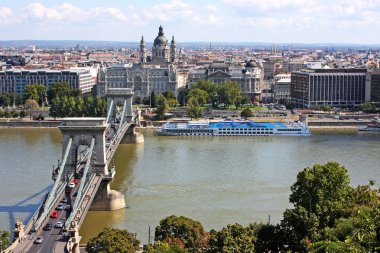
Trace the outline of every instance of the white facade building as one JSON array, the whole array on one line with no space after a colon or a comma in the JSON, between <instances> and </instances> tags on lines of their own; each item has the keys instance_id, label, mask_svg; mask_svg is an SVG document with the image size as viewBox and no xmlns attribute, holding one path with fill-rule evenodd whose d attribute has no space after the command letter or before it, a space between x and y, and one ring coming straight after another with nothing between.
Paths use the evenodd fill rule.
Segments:
<instances>
[{"instance_id":1,"label":"white facade building","mask_svg":"<svg viewBox=\"0 0 380 253\"><path fill-rule=\"evenodd\" d=\"M37 84L44 84L47 90L49 90L51 85L56 82L69 82L71 89L80 89L83 93L87 93L91 92L93 87L95 84L94 80L88 69L62 70L52 70L40 69L38 70L12 70L0 71L0 93L17 93L23 96L24 90L26 85Z\"/></svg>"}]
</instances>

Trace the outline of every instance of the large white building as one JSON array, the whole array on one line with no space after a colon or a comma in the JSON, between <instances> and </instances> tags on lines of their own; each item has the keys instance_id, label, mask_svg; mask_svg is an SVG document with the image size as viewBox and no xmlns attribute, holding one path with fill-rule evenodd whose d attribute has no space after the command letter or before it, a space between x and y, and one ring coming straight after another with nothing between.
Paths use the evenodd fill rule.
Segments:
<instances>
[{"instance_id":1,"label":"large white building","mask_svg":"<svg viewBox=\"0 0 380 253\"><path fill-rule=\"evenodd\" d=\"M231 81L236 82L239 86L242 93L249 96L254 100L254 98L257 102L260 98L261 92L263 88L263 68L261 64L253 60L249 60L244 66L229 66L225 63L221 62L215 62L211 64L206 68L196 69L190 70L188 78L188 83L189 89L194 84L201 80L209 80L217 84L220 84L224 82Z\"/></svg>"},{"instance_id":2,"label":"large white building","mask_svg":"<svg viewBox=\"0 0 380 253\"><path fill-rule=\"evenodd\" d=\"M0 71L0 94L5 93L19 93L22 97L26 85L37 84L44 84L47 91L53 83L58 82L69 82L71 89L80 89L83 93L87 93L91 92L93 87L95 83L89 69L58 70L52 70L41 69L37 70L10 70Z\"/></svg>"},{"instance_id":3,"label":"large white building","mask_svg":"<svg viewBox=\"0 0 380 253\"><path fill-rule=\"evenodd\" d=\"M116 64L107 68L105 76L105 82L106 88L129 88L133 89L134 95L141 97L148 97L153 90L156 93L161 93L170 91L176 94L180 87L186 85L183 81L183 73L180 71L172 64L176 62L176 46L173 36L170 46L168 45L168 41L164 35L163 29L160 25L158 35L155 39L152 49L152 57L149 62L147 56L147 52L143 36L140 42L140 51L139 53L140 63L136 64Z\"/></svg>"}]
</instances>

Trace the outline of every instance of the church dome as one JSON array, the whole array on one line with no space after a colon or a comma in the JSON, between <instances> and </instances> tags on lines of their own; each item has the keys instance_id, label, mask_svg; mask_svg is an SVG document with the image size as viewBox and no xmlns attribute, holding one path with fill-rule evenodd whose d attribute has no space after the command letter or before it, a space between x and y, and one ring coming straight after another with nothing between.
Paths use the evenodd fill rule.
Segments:
<instances>
[{"instance_id":1,"label":"church dome","mask_svg":"<svg viewBox=\"0 0 380 253\"><path fill-rule=\"evenodd\" d=\"M163 46L167 45L168 40L166 38L164 35L162 26L159 27L159 32L157 37L155 38L154 42L154 46Z\"/></svg>"},{"instance_id":2,"label":"church dome","mask_svg":"<svg viewBox=\"0 0 380 253\"><path fill-rule=\"evenodd\" d=\"M245 66L245 67L252 68L256 68L257 67L257 63L253 60L251 60L247 62Z\"/></svg>"}]
</instances>

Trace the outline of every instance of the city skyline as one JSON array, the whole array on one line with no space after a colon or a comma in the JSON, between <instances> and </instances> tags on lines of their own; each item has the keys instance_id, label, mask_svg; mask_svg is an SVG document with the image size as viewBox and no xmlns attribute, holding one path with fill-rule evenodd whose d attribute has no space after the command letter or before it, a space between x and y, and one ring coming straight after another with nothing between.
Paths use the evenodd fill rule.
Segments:
<instances>
[{"instance_id":1,"label":"city skyline","mask_svg":"<svg viewBox=\"0 0 380 253\"><path fill-rule=\"evenodd\" d=\"M0 4L0 27L2 31L2 40L76 40L121 41L132 42L139 41L142 34L147 42L153 41L159 25L163 26L165 34L169 39L173 34L178 42L255 42L278 43L338 43L361 44L379 44L378 36L380 29L376 24L376 18L380 13L380 0L351 0L347 1L339 0L332 2L325 0L314 0L306 2L302 0L276 0L270 1L248 0L212 0L205 3L199 0L191 1L187 0L147 1L140 3L133 1L118 1L106 2L98 0L90 1L54 1L41 0L37 2L25 0L21 0Z\"/></svg>"}]
</instances>

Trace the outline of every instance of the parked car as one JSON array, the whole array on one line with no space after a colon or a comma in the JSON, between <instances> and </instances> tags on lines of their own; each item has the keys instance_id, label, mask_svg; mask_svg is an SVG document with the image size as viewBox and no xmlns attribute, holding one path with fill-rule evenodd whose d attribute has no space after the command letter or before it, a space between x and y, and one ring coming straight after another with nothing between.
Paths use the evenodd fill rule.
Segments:
<instances>
[{"instance_id":1,"label":"parked car","mask_svg":"<svg viewBox=\"0 0 380 253\"><path fill-rule=\"evenodd\" d=\"M63 203L59 203L57 207L56 206L56 210L63 210Z\"/></svg>"},{"instance_id":2,"label":"parked car","mask_svg":"<svg viewBox=\"0 0 380 253\"><path fill-rule=\"evenodd\" d=\"M58 218L59 214L59 212L55 210L54 210L51 215L51 218Z\"/></svg>"},{"instance_id":3,"label":"parked car","mask_svg":"<svg viewBox=\"0 0 380 253\"><path fill-rule=\"evenodd\" d=\"M63 222L61 221L57 221L54 227L57 228L62 228L63 226Z\"/></svg>"},{"instance_id":4,"label":"parked car","mask_svg":"<svg viewBox=\"0 0 380 253\"><path fill-rule=\"evenodd\" d=\"M38 236L34 242L36 244L41 244L43 240L43 237L42 236Z\"/></svg>"},{"instance_id":5,"label":"parked car","mask_svg":"<svg viewBox=\"0 0 380 253\"><path fill-rule=\"evenodd\" d=\"M52 223L48 223L44 226L43 230L46 231L50 231L52 228Z\"/></svg>"}]
</instances>

